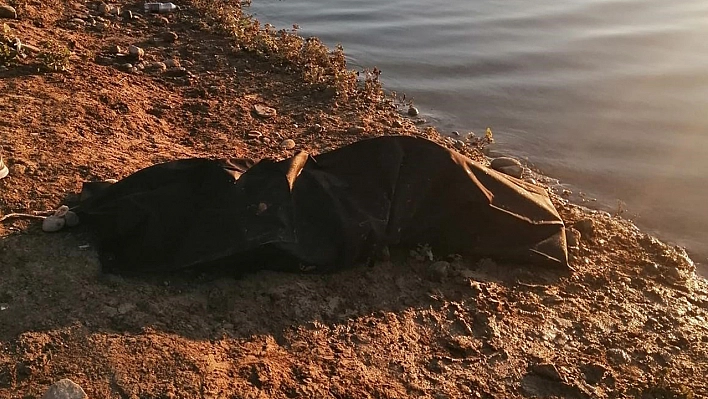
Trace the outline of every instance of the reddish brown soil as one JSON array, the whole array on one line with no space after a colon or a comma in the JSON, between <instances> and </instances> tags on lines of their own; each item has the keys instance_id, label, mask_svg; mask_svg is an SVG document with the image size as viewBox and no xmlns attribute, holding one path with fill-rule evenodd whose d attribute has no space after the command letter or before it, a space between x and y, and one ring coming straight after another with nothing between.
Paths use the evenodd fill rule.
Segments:
<instances>
[{"instance_id":1,"label":"reddish brown soil","mask_svg":"<svg viewBox=\"0 0 708 399\"><path fill-rule=\"evenodd\" d=\"M644 234L626 221L583 209L554 198L564 219L583 233L578 248L571 249L573 272L568 274L473 259L456 259L448 276L430 279L429 263L393 253L393 260L323 276L261 272L238 280L215 276L127 279L102 274L88 234L80 229L45 235L34 220L13 218L0 223L0 398L39 398L51 383L68 377L83 387L91 398L405 398L519 398L542 397L585 398L708 398L708 284L695 276L693 265L683 252ZM210 29L197 6L163 20L148 17L128 23L114 17L110 28L72 27L70 19L92 13L91 4L52 1L15 3L20 20L4 20L25 43L37 45L48 39L73 47L68 71L46 74L34 54L0 72L0 152L10 166L11 176L0 181L0 213L54 209L86 181L122 177L157 162L184 157L286 157L301 149L318 152L381 133L422 135L447 145L451 143L400 115L390 101L372 101L366 93L344 96L322 87L304 83L301 69L260 54L239 50L237 42ZM110 46L143 46L147 63L176 57L189 73L187 77L147 70L133 74L111 64ZM261 119L251 111L255 103L264 103L278 110L275 118ZM169 31L179 34L175 44L151 40ZM279 144L288 137L296 142L295 150L283 150ZM478 151L464 146L462 151L482 160ZM263 136L248 139L255 130Z\"/></svg>"}]
</instances>

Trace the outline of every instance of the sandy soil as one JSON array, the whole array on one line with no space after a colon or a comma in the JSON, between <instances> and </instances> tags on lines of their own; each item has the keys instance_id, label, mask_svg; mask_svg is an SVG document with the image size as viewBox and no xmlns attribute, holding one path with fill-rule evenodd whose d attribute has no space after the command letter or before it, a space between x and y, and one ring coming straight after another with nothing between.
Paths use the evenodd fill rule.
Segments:
<instances>
[{"instance_id":1,"label":"sandy soil","mask_svg":"<svg viewBox=\"0 0 708 399\"><path fill-rule=\"evenodd\" d=\"M695 276L695 267L682 250L659 242L620 218L584 209L554 197L563 219L579 233L578 245L571 249L572 272L567 274L479 259L450 258L447 273L431 273L431 262L394 251L391 260L328 275L299 275L263 272L240 279L212 276L129 279L102 274L88 233L80 228L45 235L34 219L10 218L0 224L0 398L40 398L51 383L68 377L83 387L90 398L392 398L415 397L446 398L696 398L708 396L708 284ZM46 72L36 52L0 70L0 150L10 167L10 176L0 181L0 214L53 209L79 191L83 181L119 178L157 162L184 157L286 157L303 148L316 153L381 133L425 136L483 161L478 145L467 146L442 137L403 115L407 107L380 96L376 84L352 86L325 77L314 79L307 62L293 61L247 30L223 29L230 11L224 3L186 3L183 11L163 17L140 14L140 4L121 4L141 19L106 16L94 26L79 23L97 15L95 3L15 1L19 20L1 19L22 42L41 48L50 39L72 51L66 72ZM112 54L115 45L127 49L132 43L146 50L142 61ZM252 112L258 102L277 109L276 117L260 118ZM153 63L176 59L183 68L162 71ZM281 148L284 139L295 140L295 150ZM146 68L131 72L125 63Z\"/></svg>"}]
</instances>

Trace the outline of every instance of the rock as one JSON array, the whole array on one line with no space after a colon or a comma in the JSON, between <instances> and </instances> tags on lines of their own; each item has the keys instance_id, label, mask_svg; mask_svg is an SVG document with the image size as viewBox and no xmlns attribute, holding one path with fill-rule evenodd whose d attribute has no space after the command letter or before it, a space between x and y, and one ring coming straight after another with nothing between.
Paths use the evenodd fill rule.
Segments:
<instances>
[{"instance_id":1,"label":"rock","mask_svg":"<svg viewBox=\"0 0 708 399\"><path fill-rule=\"evenodd\" d=\"M56 232L62 229L66 223L64 218L59 216L52 215L45 218L42 223L42 230L46 232Z\"/></svg>"},{"instance_id":2,"label":"rock","mask_svg":"<svg viewBox=\"0 0 708 399\"><path fill-rule=\"evenodd\" d=\"M69 21L69 22L77 26L81 26L81 27L86 25L86 21L80 18L74 18Z\"/></svg>"},{"instance_id":3,"label":"rock","mask_svg":"<svg viewBox=\"0 0 708 399\"><path fill-rule=\"evenodd\" d=\"M181 66L179 60L175 59L169 59L164 62L167 67L170 68L174 68L179 67Z\"/></svg>"},{"instance_id":4,"label":"rock","mask_svg":"<svg viewBox=\"0 0 708 399\"><path fill-rule=\"evenodd\" d=\"M177 41L178 40L178 36L177 33L170 31L168 31L162 35L162 39L166 42L169 43L173 43Z\"/></svg>"},{"instance_id":5,"label":"rock","mask_svg":"<svg viewBox=\"0 0 708 399\"><path fill-rule=\"evenodd\" d=\"M9 170L5 164L2 158L0 156L0 179L7 177L9 173Z\"/></svg>"},{"instance_id":6,"label":"rock","mask_svg":"<svg viewBox=\"0 0 708 399\"><path fill-rule=\"evenodd\" d=\"M74 227L78 225L80 221L78 216L75 212L71 211L67 211L65 215L64 216L66 226L70 227Z\"/></svg>"},{"instance_id":7,"label":"rock","mask_svg":"<svg viewBox=\"0 0 708 399\"><path fill-rule=\"evenodd\" d=\"M452 131L452 134L455 136L460 136L460 135L459 131Z\"/></svg>"},{"instance_id":8,"label":"rock","mask_svg":"<svg viewBox=\"0 0 708 399\"><path fill-rule=\"evenodd\" d=\"M365 132L365 128L361 126L352 126L347 129L347 133L349 134L356 135L361 134Z\"/></svg>"},{"instance_id":9,"label":"rock","mask_svg":"<svg viewBox=\"0 0 708 399\"><path fill-rule=\"evenodd\" d=\"M632 360L628 353L622 349L616 348L612 348L607 350L607 356L609 360L618 365L629 364Z\"/></svg>"},{"instance_id":10,"label":"rock","mask_svg":"<svg viewBox=\"0 0 708 399\"><path fill-rule=\"evenodd\" d=\"M517 178L521 178L523 173L523 168L520 162L514 158L506 157L501 157L493 160L490 166L493 169L513 177Z\"/></svg>"},{"instance_id":11,"label":"rock","mask_svg":"<svg viewBox=\"0 0 708 399\"><path fill-rule=\"evenodd\" d=\"M394 120L391 124L392 127L397 128L401 128L403 127L403 123L399 120Z\"/></svg>"},{"instance_id":12,"label":"rock","mask_svg":"<svg viewBox=\"0 0 708 399\"><path fill-rule=\"evenodd\" d=\"M120 69L125 71L128 72L133 72L134 68L133 64L129 63L119 64Z\"/></svg>"},{"instance_id":13,"label":"rock","mask_svg":"<svg viewBox=\"0 0 708 399\"><path fill-rule=\"evenodd\" d=\"M145 53L143 49L134 45L130 45L128 51L129 49L129 54L133 57L137 59L141 59L143 58Z\"/></svg>"},{"instance_id":14,"label":"rock","mask_svg":"<svg viewBox=\"0 0 708 399\"><path fill-rule=\"evenodd\" d=\"M408 109L407 114L410 116L414 116L412 117L419 115L419 111L416 107L412 106L411 105Z\"/></svg>"},{"instance_id":15,"label":"rock","mask_svg":"<svg viewBox=\"0 0 708 399\"><path fill-rule=\"evenodd\" d=\"M12 7L8 5L0 5L0 18L4 18L17 19L17 14L16 10Z\"/></svg>"},{"instance_id":16,"label":"rock","mask_svg":"<svg viewBox=\"0 0 708 399\"><path fill-rule=\"evenodd\" d=\"M182 77L190 75L186 68L182 67L176 67L174 68L170 68L165 72L168 76L177 77Z\"/></svg>"},{"instance_id":17,"label":"rock","mask_svg":"<svg viewBox=\"0 0 708 399\"><path fill-rule=\"evenodd\" d=\"M165 63L161 62L155 62L151 64L150 63L149 69L154 71L163 72L167 70L167 67Z\"/></svg>"},{"instance_id":18,"label":"rock","mask_svg":"<svg viewBox=\"0 0 708 399\"><path fill-rule=\"evenodd\" d=\"M258 116L264 118L271 118L276 116L277 115L277 111L273 108L265 105L266 104L255 104L253 107L253 112Z\"/></svg>"},{"instance_id":19,"label":"rock","mask_svg":"<svg viewBox=\"0 0 708 399\"><path fill-rule=\"evenodd\" d=\"M553 381L563 381L563 380L555 365L547 363L542 364L536 364L530 367L531 372L537 375Z\"/></svg>"},{"instance_id":20,"label":"rock","mask_svg":"<svg viewBox=\"0 0 708 399\"><path fill-rule=\"evenodd\" d=\"M604 366L597 364L585 364L581 369L583 373L586 382L591 385L595 385L601 382L608 370Z\"/></svg>"},{"instance_id":21,"label":"rock","mask_svg":"<svg viewBox=\"0 0 708 399\"><path fill-rule=\"evenodd\" d=\"M107 15L111 12L112 8L111 6L103 2L102 2L98 5L97 9L98 13L102 15Z\"/></svg>"},{"instance_id":22,"label":"rock","mask_svg":"<svg viewBox=\"0 0 708 399\"><path fill-rule=\"evenodd\" d=\"M574 228L570 227L566 227L568 228L565 228L566 240L567 246L571 248L577 248L579 245L580 240L581 236L580 232Z\"/></svg>"},{"instance_id":23,"label":"rock","mask_svg":"<svg viewBox=\"0 0 708 399\"><path fill-rule=\"evenodd\" d=\"M580 232L581 236L586 237L592 237L594 234L594 222L591 218L587 218L575 222L572 226L575 229Z\"/></svg>"},{"instance_id":24,"label":"rock","mask_svg":"<svg viewBox=\"0 0 708 399\"><path fill-rule=\"evenodd\" d=\"M126 20L132 20L134 17L132 12L133 11L125 9L121 14L121 17Z\"/></svg>"},{"instance_id":25,"label":"rock","mask_svg":"<svg viewBox=\"0 0 708 399\"><path fill-rule=\"evenodd\" d=\"M123 49L118 45L114 45L110 47L109 47L108 51L112 54L119 54L123 53Z\"/></svg>"},{"instance_id":26,"label":"rock","mask_svg":"<svg viewBox=\"0 0 708 399\"><path fill-rule=\"evenodd\" d=\"M113 15L117 16L120 15L122 11L120 7L118 6L112 6L111 10L108 12L112 15Z\"/></svg>"},{"instance_id":27,"label":"rock","mask_svg":"<svg viewBox=\"0 0 708 399\"><path fill-rule=\"evenodd\" d=\"M261 132L254 130L250 131L249 131L246 136L249 139L257 139L262 137L263 135Z\"/></svg>"},{"instance_id":28,"label":"rock","mask_svg":"<svg viewBox=\"0 0 708 399\"><path fill-rule=\"evenodd\" d=\"M439 282L448 276L450 268L450 263L445 261L438 261L433 263L429 266L427 271L428 273L428 277L430 280Z\"/></svg>"},{"instance_id":29,"label":"rock","mask_svg":"<svg viewBox=\"0 0 708 399\"><path fill-rule=\"evenodd\" d=\"M42 397L42 399L88 399L88 396L80 386L69 379L63 379L51 385Z\"/></svg>"},{"instance_id":30,"label":"rock","mask_svg":"<svg viewBox=\"0 0 708 399\"><path fill-rule=\"evenodd\" d=\"M295 148L296 144L293 139L285 139L287 140L282 141L280 145L280 147L286 150L290 150Z\"/></svg>"}]
</instances>

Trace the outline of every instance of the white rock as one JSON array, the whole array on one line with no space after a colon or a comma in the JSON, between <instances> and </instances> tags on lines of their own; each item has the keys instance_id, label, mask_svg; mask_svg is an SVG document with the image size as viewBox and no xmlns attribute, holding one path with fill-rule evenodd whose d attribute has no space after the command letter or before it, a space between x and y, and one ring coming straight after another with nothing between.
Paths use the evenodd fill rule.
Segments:
<instances>
[{"instance_id":1,"label":"white rock","mask_svg":"<svg viewBox=\"0 0 708 399\"><path fill-rule=\"evenodd\" d=\"M61 230L64 226L66 222L64 218L57 216L53 215L45 218L42 223L42 230L46 232L55 232Z\"/></svg>"},{"instance_id":2,"label":"white rock","mask_svg":"<svg viewBox=\"0 0 708 399\"><path fill-rule=\"evenodd\" d=\"M80 386L69 379L63 379L51 385L42 397L42 399L88 399L88 396Z\"/></svg>"}]
</instances>

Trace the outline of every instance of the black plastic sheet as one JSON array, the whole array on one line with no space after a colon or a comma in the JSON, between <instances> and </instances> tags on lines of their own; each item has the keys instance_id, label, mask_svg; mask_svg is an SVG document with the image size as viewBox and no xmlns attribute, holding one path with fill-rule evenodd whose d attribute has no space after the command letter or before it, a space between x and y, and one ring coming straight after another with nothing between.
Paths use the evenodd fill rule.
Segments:
<instances>
[{"instance_id":1,"label":"black plastic sheet","mask_svg":"<svg viewBox=\"0 0 708 399\"><path fill-rule=\"evenodd\" d=\"M83 223L95 232L104 270L112 272L158 272L219 266L238 274L265 268L298 271L304 266L320 271L337 270L370 258L384 246L414 247L419 244L429 244L437 256L452 253L514 261L567 266L567 255L563 223L544 190L487 168L458 153L421 138L387 136L362 141L313 157L303 152L279 162L266 159L254 164L242 160L232 161L188 159L159 164L139 171L114 184L85 184L82 201L76 209Z\"/></svg>"}]
</instances>

